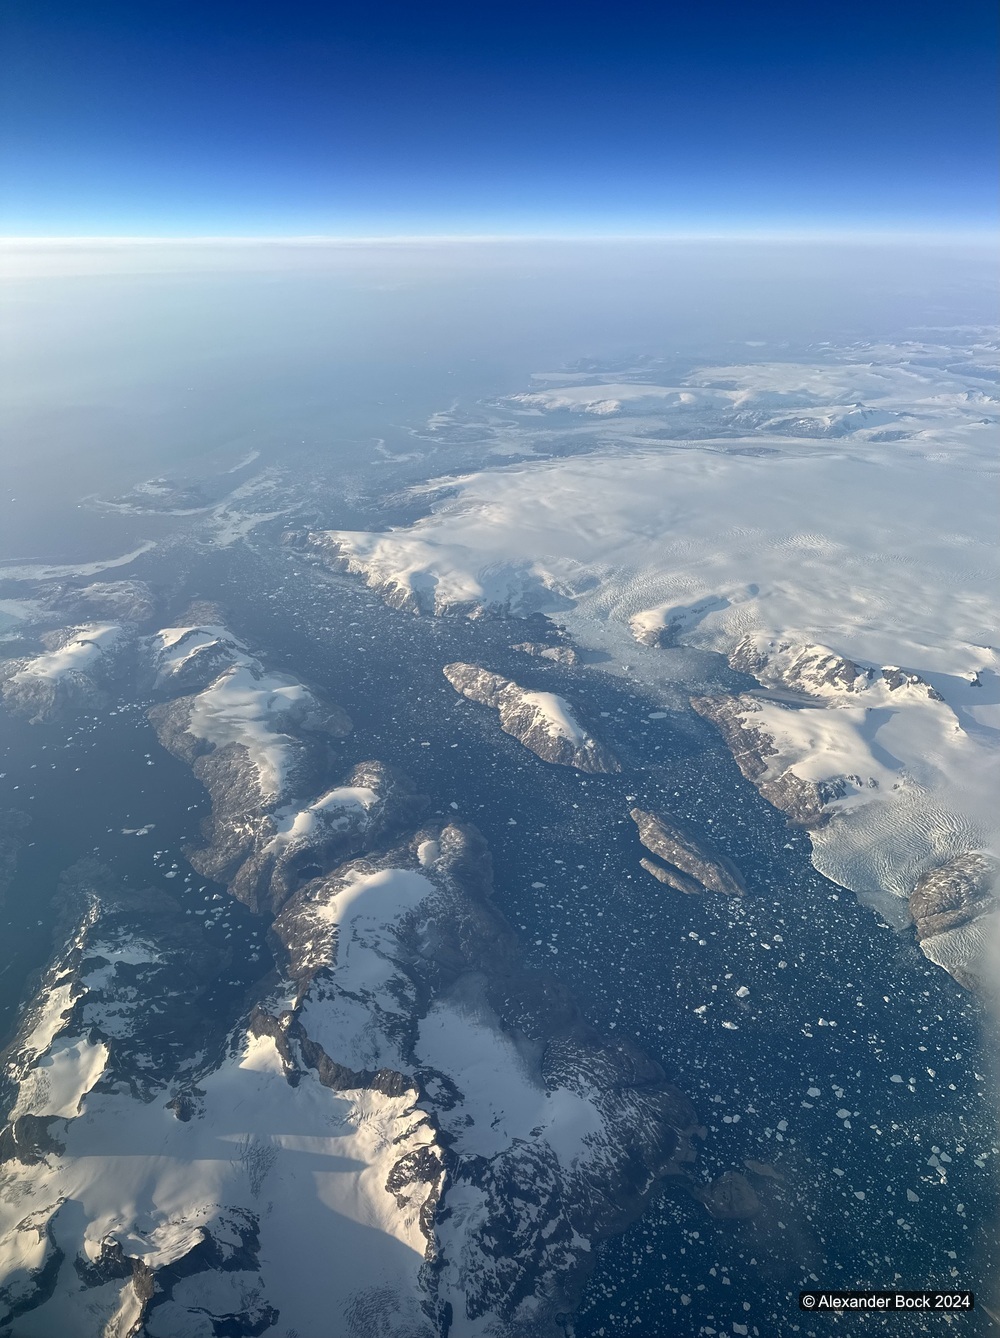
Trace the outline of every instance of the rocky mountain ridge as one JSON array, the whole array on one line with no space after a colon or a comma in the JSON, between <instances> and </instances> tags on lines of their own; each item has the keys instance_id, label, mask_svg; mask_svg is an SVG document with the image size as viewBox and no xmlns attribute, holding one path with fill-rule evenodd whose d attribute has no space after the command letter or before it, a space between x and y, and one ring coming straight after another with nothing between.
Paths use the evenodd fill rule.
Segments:
<instances>
[{"instance_id":1,"label":"rocky mountain ridge","mask_svg":"<svg viewBox=\"0 0 1000 1338\"><path fill-rule=\"evenodd\" d=\"M561 1333L556 1317L573 1306L594 1259L595 1244L630 1220L659 1179L674 1175L704 1197L689 1171L697 1122L689 1103L627 1038L604 1039L588 1025L559 981L522 968L516 938L491 904L489 851L474 828L440 824L418 830L401 845L338 867L300 887L273 924L284 976L249 1001L229 1033L205 1031L201 999L227 966L170 896L120 887L97 865L80 866L64 884L57 952L4 1060L8 1109L0 1239L6 1323L23 1335L46 1332L173 1337L321 1331L329 1314L344 1315L344 1334L428 1338L444 1330L471 1338ZM282 1277L292 1249L298 1258L294 1288Z\"/></svg>"},{"instance_id":2,"label":"rocky mountain ridge","mask_svg":"<svg viewBox=\"0 0 1000 1338\"><path fill-rule=\"evenodd\" d=\"M563 587L549 572L535 564L513 561L484 563L474 549L457 547L446 552L416 536L342 531L292 532L285 534L284 541L331 570L357 576L391 608L417 615L480 618L524 618L568 607L571 601Z\"/></svg>"},{"instance_id":3,"label":"rocky mountain ridge","mask_svg":"<svg viewBox=\"0 0 1000 1338\"><path fill-rule=\"evenodd\" d=\"M60 1332L71 1338L202 1338L321 1332L331 1313L343 1317L345 1338L520 1338L525 1332L556 1338L579 1296L601 1241L624 1228L666 1176L710 1206L713 1192L693 1175L694 1137L702 1132L689 1102L627 1036L600 1036L556 977L525 969L517 939L492 902L490 853L476 829L457 823L418 825L427 802L400 773L378 760L358 764L337 779L325 740L343 731L344 717L296 680L269 672L224 628L171 628L142 643L140 678L166 699L149 711L162 741L207 787L214 807L194 865L226 881L231 894L270 918L277 968L206 1028L232 966L229 947L206 938L203 924L170 895L121 885L96 864L77 867L62 886L54 956L4 1058L6 1166L0 1204L0 1302L17 1338ZM573 721L572 743L588 770L605 757Z\"/></svg>"},{"instance_id":4,"label":"rocky mountain ridge","mask_svg":"<svg viewBox=\"0 0 1000 1338\"><path fill-rule=\"evenodd\" d=\"M135 630L130 624L90 623L43 634L44 653L0 662L0 694L7 709L34 722L69 718L81 711L106 705L110 688L123 671L135 647Z\"/></svg>"},{"instance_id":5,"label":"rocky mountain ridge","mask_svg":"<svg viewBox=\"0 0 1000 1338\"><path fill-rule=\"evenodd\" d=\"M692 709L718 727L744 777L753 783L768 802L785 813L794 824L809 828L820 827L829 820L827 803L842 796L842 788L835 782L820 784L800 777L790 770L774 772L768 760L779 753L767 731L757 725L754 717L762 712L759 701L747 694L696 697L691 699Z\"/></svg>"},{"instance_id":6,"label":"rocky mountain ridge","mask_svg":"<svg viewBox=\"0 0 1000 1338\"><path fill-rule=\"evenodd\" d=\"M909 899L909 909L914 921L918 941L924 954L948 971L961 985L995 999L1000 991L1000 866L996 859L979 852L968 852L929 869L918 881Z\"/></svg>"},{"instance_id":7,"label":"rocky mountain ridge","mask_svg":"<svg viewBox=\"0 0 1000 1338\"><path fill-rule=\"evenodd\" d=\"M914 778L883 750L877 751L868 743L874 721L903 709L925 736L929 753L946 737L951 747L964 732L958 717L941 693L920 675L894 666L862 665L825 647L755 635L745 635L728 656L732 667L755 678L778 699L750 692L692 698L693 709L718 727L743 775L794 824L817 831L851 808L884 801L882 796L915 787ZM909 906L922 952L963 985L985 994L993 994L1000 919L996 898L996 874L991 860L973 848L943 859L930 853L910 887Z\"/></svg>"}]
</instances>

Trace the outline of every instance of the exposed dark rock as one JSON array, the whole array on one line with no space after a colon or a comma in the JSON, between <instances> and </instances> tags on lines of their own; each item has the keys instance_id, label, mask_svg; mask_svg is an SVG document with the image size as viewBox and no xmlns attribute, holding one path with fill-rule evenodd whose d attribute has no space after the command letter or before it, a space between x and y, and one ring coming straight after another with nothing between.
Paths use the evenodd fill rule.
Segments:
<instances>
[{"instance_id":1,"label":"exposed dark rock","mask_svg":"<svg viewBox=\"0 0 1000 1338\"><path fill-rule=\"evenodd\" d=\"M873 665L862 666L824 646L787 641L767 641L759 635L750 634L742 638L729 654L729 662L734 669L755 676L763 685L786 688L819 698L829 698L830 692L860 694L882 681L890 692L911 688L920 689L930 700L943 701L941 695L918 674L890 665L877 670Z\"/></svg>"},{"instance_id":2,"label":"exposed dark rock","mask_svg":"<svg viewBox=\"0 0 1000 1338\"><path fill-rule=\"evenodd\" d=\"M919 940L956 928L997 909L995 890L997 870L993 862L980 853L971 852L956 857L924 874L918 881L909 899L909 908L914 921Z\"/></svg>"},{"instance_id":3,"label":"exposed dark rock","mask_svg":"<svg viewBox=\"0 0 1000 1338\"><path fill-rule=\"evenodd\" d=\"M747 1178L741 1172L727 1171L706 1186L691 1191L713 1217L721 1219L747 1219L756 1216L761 1207L761 1201Z\"/></svg>"},{"instance_id":4,"label":"exposed dark rock","mask_svg":"<svg viewBox=\"0 0 1000 1338\"><path fill-rule=\"evenodd\" d=\"M69 618L82 620L100 618L132 623L143 623L153 615L155 606L154 596L148 584L139 580L124 580L111 582L95 582L82 587L61 585L44 592L43 599L46 606Z\"/></svg>"},{"instance_id":5,"label":"exposed dark rock","mask_svg":"<svg viewBox=\"0 0 1000 1338\"><path fill-rule=\"evenodd\" d=\"M255 912L280 903L296 879L296 867L310 867L306 841L278 841L284 821L318 800L330 765L329 739L344 736L351 724L341 709L321 702L305 692L292 710L275 710L247 725L246 743L237 740L215 745L197 723L203 706L202 693L154 706L148 713L162 745L189 765L212 797L212 813L203 824L203 845L184 852L199 873L225 883ZM322 861L351 850L350 826L339 829L319 815L313 825L319 837L316 859ZM391 824L395 810L392 797L399 796L403 808L404 783L386 768L383 776L385 795L375 803L374 824ZM278 757L276 782L266 781L253 747ZM286 680L250 668L250 680L281 684ZM226 680L227 671L205 690L209 693Z\"/></svg>"},{"instance_id":6,"label":"exposed dark rock","mask_svg":"<svg viewBox=\"0 0 1000 1338\"><path fill-rule=\"evenodd\" d=\"M896 691L901 688L912 687L924 688L928 698L937 701L943 701L944 697L918 674L901 669L895 666L887 666L882 669L882 677L890 691Z\"/></svg>"},{"instance_id":7,"label":"exposed dark rock","mask_svg":"<svg viewBox=\"0 0 1000 1338\"><path fill-rule=\"evenodd\" d=\"M768 656L756 643L755 639L749 636L744 636L730 652L728 657L731 667L736 671L746 673L754 677L758 676L768 663Z\"/></svg>"},{"instance_id":8,"label":"exposed dark rock","mask_svg":"<svg viewBox=\"0 0 1000 1338\"><path fill-rule=\"evenodd\" d=\"M919 879L909 899L909 908L914 920L918 940L932 959L945 967L960 984L969 989L988 994L996 992L995 963L989 958L989 940L998 933L986 927L1000 915L1000 870L995 860L979 852L966 852L928 871ZM942 953L938 946L945 942L951 946Z\"/></svg>"},{"instance_id":9,"label":"exposed dark rock","mask_svg":"<svg viewBox=\"0 0 1000 1338\"><path fill-rule=\"evenodd\" d=\"M768 735L752 723L752 716L761 710L758 700L746 694L735 696L692 697L691 704L695 711L718 726L743 776L753 783L768 802L785 813L794 824L809 828L819 828L830 818L824 806L844 793L836 782L820 783L804 780L790 771L768 778L768 758L776 755L777 751Z\"/></svg>"},{"instance_id":10,"label":"exposed dark rock","mask_svg":"<svg viewBox=\"0 0 1000 1338\"><path fill-rule=\"evenodd\" d=\"M641 867L659 881L684 894L699 894L706 890L694 879L689 877L673 866L664 866L646 857L640 857L640 863Z\"/></svg>"},{"instance_id":11,"label":"exposed dark rock","mask_svg":"<svg viewBox=\"0 0 1000 1338\"><path fill-rule=\"evenodd\" d=\"M567 644L550 645L542 642L526 641L515 645L511 648L534 657L545 659L566 666L574 666L580 663L580 657L575 647Z\"/></svg>"},{"instance_id":12,"label":"exposed dark rock","mask_svg":"<svg viewBox=\"0 0 1000 1338\"><path fill-rule=\"evenodd\" d=\"M430 802L418 793L408 777L376 760L357 764L342 784L294 813L267 817L260 827L254 849L231 877L230 890L242 901L253 907L269 906L276 912L305 881L321 876L360 851L378 845L418 820Z\"/></svg>"},{"instance_id":13,"label":"exposed dark rock","mask_svg":"<svg viewBox=\"0 0 1000 1338\"><path fill-rule=\"evenodd\" d=\"M14 1229L15 1234L25 1236L32 1245L42 1245L41 1261L32 1267L18 1270L0 1289L0 1325L7 1326L19 1316L41 1305L53 1295L65 1255L53 1236L53 1223L59 1208L57 1204L55 1214L50 1207L28 1214Z\"/></svg>"},{"instance_id":14,"label":"exposed dark rock","mask_svg":"<svg viewBox=\"0 0 1000 1338\"><path fill-rule=\"evenodd\" d=\"M200 692L205 689L242 656L242 649L236 640L220 631L216 633L214 625L203 618L199 623L186 628L166 649L157 638L151 638L148 644L151 663L152 686L160 691L175 696Z\"/></svg>"},{"instance_id":15,"label":"exposed dark rock","mask_svg":"<svg viewBox=\"0 0 1000 1338\"><path fill-rule=\"evenodd\" d=\"M577 719L569 703L555 694L529 691L512 681L475 665L455 663L446 665L443 672L454 689L469 699L498 711L501 728L546 761L588 772L618 772L621 766L608 748L597 740Z\"/></svg>"},{"instance_id":16,"label":"exposed dark rock","mask_svg":"<svg viewBox=\"0 0 1000 1338\"><path fill-rule=\"evenodd\" d=\"M43 1008L52 991L70 986L56 1035L85 1036L91 1043L108 1042L110 1052L99 1084L124 1087L144 1102L164 1088L179 1062L201 1050L220 1025L207 1016L206 1002L227 962L226 952L213 947L197 924L171 895L158 890L133 889L117 881L101 863L89 858L72 867L61 877L55 903L57 952L41 980L36 998ZM11 1154L23 1158L61 1149L58 1121L23 1113L5 1134ZM34 1011L26 1010L14 1039L2 1055L5 1096L32 1059L21 1054L22 1041L34 1026Z\"/></svg>"},{"instance_id":17,"label":"exposed dark rock","mask_svg":"<svg viewBox=\"0 0 1000 1338\"><path fill-rule=\"evenodd\" d=\"M855 690L869 681L870 671L861 670L852 660L818 646L800 646L782 642L766 651L754 636L744 636L728 655L730 665L738 671L750 674L763 682L778 681L785 686L807 692L815 692L825 687L833 687L847 691ZM771 662L775 656L779 657L779 667L775 669Z\"/></svg>"},{"instance_id":18,"label":"exposed dark rock","mask_svg":"<svg viewBox=\"0 0 1000 1338\"><path fill-rule=\"evenodd\" d=\"M672 819L633 807L629 813L637 825L641 842L661 863L643 859L641 865L660 880L682 892L689 893L717 892L730 896L742 894L746 889L741 876L731 861L714 850L704 839Z\"/></svg>"},{"instance_id":19,"label":"exposed dark rock","mask_svg":"<svg viewBox=\"0 0 1000 1338\"><path fill-rule=\"evenodd\" d=\"M359 860L303 888L286 905L274 925L292 979L298 982L296 1018L265 1023L286 1033L290 1055L315 1068L323 1082L341 1088L372 1085L395 1093L417 1084L422 1108L434 1112L439 1143L447 1150L465 1125L462 1070L444 1074L418 1064L419 1020L442 1006L483 1018L482 1025L515 1042L541 1091L573 1093L593 1105L602 1155L565 1166L538 1129L529 1141L520 1138L491 1157L430 1150L403 1158L389 1177L408 1193L414 1177L431 1182L448 1165L443 1196L434 1217L440 1283L454 1305L455 1278L462 1278L461 1301L471 1319L492 1313L510 1325L528 1303L534 1315L530 1332L549 1335L555 1314L572 1309L593 1263L593 1246L636 1216L655 1184L667 1176L686 1177L698 1121L688 1099L666 1081L662 1069L628 1039L607 1040L588 1024L566 987L554 977L523 970L518 941L492 903L489 850L474 827L454 825L426 827L384 856ZM344 1070L306 1032L325 999L336 1005L338 955L344 942L336 928L336 902L361 880L395 868L420 873L427 881L426 897L373 940L392 974L377 995L363 1001L374 1033L382 1032L384 1052L396 1054L395 1071ZM480 1205L471 1217L465 1207L459 1234L451 1228L451 1201ZM395 1013L403 1005L413 1021Z\"/></svg>"},{"instance_id":20,"label":"exposed dark rock","mask_svg":"<svg viewBox=\"0 0 1000 1338\"><path fill-rule=\"evenodd\" d=\"M0 662L0 696L8 710L35 723L66 720L81 711L101 709L108 704L112 692L132 665L135 648L135 630L129 625L84 625L46 634L41 638L45 649L43 654Z\"/></svg>"}]
</instances>

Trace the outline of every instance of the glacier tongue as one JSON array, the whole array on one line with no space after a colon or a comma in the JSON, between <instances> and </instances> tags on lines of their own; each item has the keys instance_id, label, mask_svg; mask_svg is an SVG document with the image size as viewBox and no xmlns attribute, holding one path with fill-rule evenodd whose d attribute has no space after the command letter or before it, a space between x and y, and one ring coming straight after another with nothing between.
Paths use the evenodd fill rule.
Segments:
<instances>
[{"instance_id":1,"label":"glacier tongue","mask_svg":"<svg viewBox=\"0 0 1000 1338\"><path fill-rule=\"evenodd\" d=\"M1000 403L995 392L995 343L981 330L956 330L916 341L863 343L812 351L808 360L703 366L658 384L656 366L631 373L540 373L532 389L491 407L489 425L519 450L517 459L419 488L413 495L431 501L428 515L385 533L313 536L312 545L394 602L427 611L512 616L544 603L493 597L483 573L516 573L540 594L559 591L562 618L580 647L605 654L608 667L664 692L676 691L676 676L664 649L687 646L721 652L765 687L698 704L720 726L742 769L771 801L809 829L816 868L901 923L918 880L956 858L1000 852L997 678L1000 660L990 632L1000 617L992 481ZM552 451L553 424L570 416L577 451ZM972 939L924 947L941 962L965 956Z\"/></svg>"}]
</instances>

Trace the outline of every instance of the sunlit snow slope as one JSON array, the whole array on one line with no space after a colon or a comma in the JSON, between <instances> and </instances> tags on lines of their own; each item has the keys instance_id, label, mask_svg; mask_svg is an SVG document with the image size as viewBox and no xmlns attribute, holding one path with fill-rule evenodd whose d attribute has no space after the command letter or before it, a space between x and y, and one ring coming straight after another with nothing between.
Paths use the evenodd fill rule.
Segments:
<instances>
[{"instance_id":1,"label":"sunlit snow slope","mask_svg":"<svg viewBox=\"0 0 1000 1338\"><path fill-rule=\"evenodd\" d=\"M817 867L869 898L908 897L922 873L968 851L996 852L1000 833L1000 658L995 642L1000 602L995 526L998 399L995 339L971 330L928 342L818 350L811 361L701 367L676 384L660 384L649 366L609 378L579 373L539 375L533 389L502 402L488 430L518 460L447 482L429 515L405 529L376 534L338 532L312 536L314 551L361 576L395 605L419 612L507 615L540 609L559 615L582 644L612 650L638 677L663 681L671 645L686 644L721 651L762 684L756 696L731 699L729 741L748 738L746 720L764 753L753 779L767 783L792 776L814 788L816 813L809 815ZM590 414L593 437L586 452L552 459L548 448L558 430L576 432ZM982 925L973 954L983 958L988 938ZM440 417L428 432L448 430Z\"/></svg>"}]
</instances>

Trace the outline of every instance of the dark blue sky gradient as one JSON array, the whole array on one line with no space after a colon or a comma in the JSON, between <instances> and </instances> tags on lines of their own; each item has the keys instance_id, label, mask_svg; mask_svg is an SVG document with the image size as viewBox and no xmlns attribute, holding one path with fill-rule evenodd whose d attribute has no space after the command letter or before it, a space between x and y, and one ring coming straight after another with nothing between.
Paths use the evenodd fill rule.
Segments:
<instances>
[{"instance_id":1,"label":"dark blue sky gradient","mask_svg":"<svg viewBox=\"0 0 1000 1338\"><path fill-rule=\"evenodd\" d=\"M197 234L593 233L885 228L950 230L987 227L995 212L997 11L993 0L850 0L785 3L600 3L406 4L186 3L7 0L0 62L0 230L7 234Z\"/></svg>"}]
</instances>

